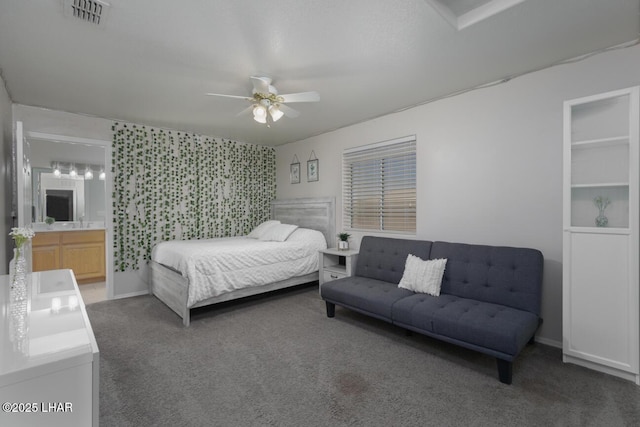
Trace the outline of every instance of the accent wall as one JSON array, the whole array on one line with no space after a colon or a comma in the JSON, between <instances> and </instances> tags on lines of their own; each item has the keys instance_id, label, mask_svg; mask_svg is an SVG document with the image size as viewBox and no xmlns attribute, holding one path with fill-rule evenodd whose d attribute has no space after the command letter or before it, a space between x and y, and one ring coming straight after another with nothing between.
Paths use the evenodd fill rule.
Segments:
<instances>
[{"instance_id":1,"label":"accent wall","mask_svg":"<svg viewBox=\"0 0 640 427\"><path fill-rule=\"evenodd\" d=\"M246 235L254 226L270 218L270 203L275 197L275 152L273 148L167 130L136 125L115 123L113 127L113 162L114 190L113 194L114 258L116 272L132 271L144 268L150 259L153 246L161 241L211 238Z\"/></svg>"}]
</instances>

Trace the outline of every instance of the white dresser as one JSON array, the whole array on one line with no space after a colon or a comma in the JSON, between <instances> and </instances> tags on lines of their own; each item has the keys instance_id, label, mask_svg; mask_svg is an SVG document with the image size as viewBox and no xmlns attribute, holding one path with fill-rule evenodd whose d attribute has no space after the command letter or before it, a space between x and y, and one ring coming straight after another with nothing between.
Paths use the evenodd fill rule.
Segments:
<instances>
[{"instance_id":1,"label":"white dresser","mask_svg":"<svg viewBox=\"0 0 640 427\"><path fill-rule=\"evenodd\" d=\"M10 295L9 276L0 276L0 306L2 310L0 337L0 402L3 406L0 412L0 426L97 426L99 417L99 352L78 286L71 270L53 270L30 274L27 285L27 299L18 302L12 301Z\"/></svg>"}]
</instances>

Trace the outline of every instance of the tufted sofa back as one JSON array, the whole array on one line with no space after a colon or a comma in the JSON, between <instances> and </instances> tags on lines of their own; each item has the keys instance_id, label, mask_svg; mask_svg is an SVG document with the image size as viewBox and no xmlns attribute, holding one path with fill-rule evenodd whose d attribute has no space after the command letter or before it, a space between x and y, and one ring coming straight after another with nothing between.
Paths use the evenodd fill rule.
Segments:
<instances>
[{"instance_id":1,"label":"tufted sofa back","mask_svg":"<svg viewBox=\"0 0 640 427\"><path fill-rule=\"evenodd\" d=\"M364 236L361 241L355 274L357 276L376 279L396 284L400 282L403 274L406 261L408 255L412 254L425 260L429 259L432 242L428 241L389 238L370 236Z\"/></svg>"},{"instance_id":2,"label":"tufted sofa back","mask_svg":"<svg viewBox=\"0 0 640 427\"><path fill-rule=\"evenodd\" d=\"M499 304L531 312L539 316L540 311L542 288L543 257L541 252L535 249L489 246L442 242L435 242L431 247L430 259L443 258L448 258L445 270L441 289L441 293L454 295L475 300Z\"/></svg>"}]
</instances>

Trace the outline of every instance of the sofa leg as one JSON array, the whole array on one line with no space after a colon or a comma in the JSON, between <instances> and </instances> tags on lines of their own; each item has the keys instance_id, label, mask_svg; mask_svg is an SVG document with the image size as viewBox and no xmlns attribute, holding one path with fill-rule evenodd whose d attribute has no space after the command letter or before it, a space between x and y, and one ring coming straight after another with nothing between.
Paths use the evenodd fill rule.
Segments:
<instances>
[{"instance_id":1,"label":"sofa leg","mask_svg":"<svg viewBox=\"0 0 640 427\"><path fill-rule=\"evenodd\" d=\"M535 343L535 331L533 335L531 338L528 342L529 345L531 345ZM544 319L540 318L538 320L538 327L539 329L542 324Z\"/></svg>"},{"instance_id":2,"label":"sofa leg","mask_svg":"<svg viewBox=\"0 0 640 427\"><path fill-rule=\"evenodd\" d=\"M335 316L335 304L328 302L326 302L326 309L327 317L332 318Z\"/></svg>"},{"instance_id":3,"label":"sofa leg","mask_svg":"<svg viewBox=\"0 0 640 427\"><path fill-rule=\"evenodd\" d=\"M497 359L497 364L500 382L509 385L512 383L512 369L513 363L502 359Z\"/></svg>"}]
</instances>

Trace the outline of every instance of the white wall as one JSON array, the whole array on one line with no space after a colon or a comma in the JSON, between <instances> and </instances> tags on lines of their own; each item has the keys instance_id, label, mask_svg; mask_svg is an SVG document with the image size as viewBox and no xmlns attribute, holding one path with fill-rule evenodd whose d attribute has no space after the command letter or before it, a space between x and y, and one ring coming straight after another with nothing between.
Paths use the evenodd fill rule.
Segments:
<instances>
[{"instance_id":1,"label":"white wall","mask_svg":"<svg viewBox=\"0 0 640 427\"><path fill-rule=\"evenodd\" d=\"M110 120L60 111L28 106L18 104L14 104L14 121L23 121L25 132L36 132L61 135L73 137L85 138L111 141L113 135L111 129L113 122Z\"/></svg>"},{"instance_id":2,"label":"white wall","mask_svg":"<svg viewBox=\"0 0 640 427\"><path fill-rule=\"evenodd\" d=\"M560 346L562 337L562 104L564 100L640 84L640 46L631 48L600 54L579 62L554 67L514 79L508 83L459 95L297 142L277 147L277 197L335 196L337 200L337 230L342 230L341 157L343 149L413 134L417 135L417 239L530 247L539 249L545 255L542 316L544 321L538 337L540 341ZM313 149L319 160L320 181L306 183L306 161ZM300 160L303 172L300 184L289 184L289 166L295 153ZM356 235L353 243L357 246L361 236Z\"/></svg>"},{"instance_id":3,"label":"white wall","mask_svg":"<svg viewBox=\"0 0 640 427\"><path fill-rule=\"evenodd\" d=\"M12 202L12 150L13 128L11 100L5 88L5 84L1 76L0 78L0 202L3 206L2 217L0 220L0 242L0 274L7 274L8 270L9 256L11 252L12 242L8 235L12 226L11 210Z\"/></svg>"}]
</instances>

